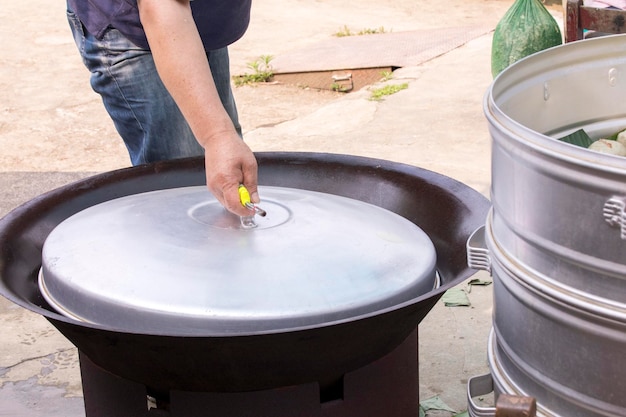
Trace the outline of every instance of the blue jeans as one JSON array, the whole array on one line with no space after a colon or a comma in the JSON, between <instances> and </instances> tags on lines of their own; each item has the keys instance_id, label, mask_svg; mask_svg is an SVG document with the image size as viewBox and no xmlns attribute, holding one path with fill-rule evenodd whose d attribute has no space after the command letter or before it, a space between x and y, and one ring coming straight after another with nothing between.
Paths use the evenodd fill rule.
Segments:
<instances>
[{"instance_id":1,"label":"blue jeans","mask_svg":"<svg viewBox=\"0 0 626 417\"><path fill-rule=\"evenodd\" d=\"M175 102L163 84L158 74L150 51L141 48L132 43L117 30L110 27L100 41L87 32L78 18L72 11L68 10L67 15L76 43L85 65L91 71L91 86L102 98L104 105L127 148L133 165L163 160L202 155L204 151L197 141ZM222 102L240 136L241 132L237 111L230 83L229 59L227 48L206 52L218 92Z\"/></svg>"}]
</instances>

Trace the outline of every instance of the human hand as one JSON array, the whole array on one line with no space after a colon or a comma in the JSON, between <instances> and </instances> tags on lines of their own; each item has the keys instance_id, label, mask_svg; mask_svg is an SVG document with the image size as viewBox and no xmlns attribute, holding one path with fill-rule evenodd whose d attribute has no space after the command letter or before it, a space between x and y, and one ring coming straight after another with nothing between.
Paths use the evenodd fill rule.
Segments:
<instances>
[{"instance_id":1,"label":"human hand","mask_svg":"<svg viewBox=\"0 0 626 417\"><path fill-rule=\"evenodd\" d=\"M252 203L260 203L257 180L258 168L256 159L253 153L240 137L233 131L212 138L205 146L205 162L207 186L219 202L229 211L240 216L251 216L254 212L242 205L239 196L239 186L243 184L248 189Z\"/></svg>"}]
</instances>

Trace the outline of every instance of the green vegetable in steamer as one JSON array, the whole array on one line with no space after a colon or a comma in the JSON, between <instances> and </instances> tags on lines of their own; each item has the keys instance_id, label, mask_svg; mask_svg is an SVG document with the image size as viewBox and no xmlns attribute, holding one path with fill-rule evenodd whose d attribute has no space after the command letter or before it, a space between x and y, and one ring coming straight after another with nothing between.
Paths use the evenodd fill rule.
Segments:
<instances>
[{"instance_id":1,"label":"green vegetable in steamer","mask_svg":"<svg viewBox=\"0 0 626 417\"><path fill-rule=\"evenodd\" d=\"M558 139L561 141L585 148L597 152L626 157L626 130L621 130L607 137L601 138L594 141L582 128L576 131Z\"/></svg>"}]
</instances>

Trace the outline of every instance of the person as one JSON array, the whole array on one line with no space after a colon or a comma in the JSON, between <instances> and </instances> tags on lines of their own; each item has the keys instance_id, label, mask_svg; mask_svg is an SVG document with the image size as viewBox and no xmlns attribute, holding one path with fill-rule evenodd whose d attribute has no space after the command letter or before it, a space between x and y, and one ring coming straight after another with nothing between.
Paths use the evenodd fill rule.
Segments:
<instances>
[{"instance_id":1,"label":"person","mask_svg":"<svg viewBox=\"0 0 626 417\"><path fill-rule=\"evenodd\" d=\"M248 28L252 0L67 0L67 15L74 38L85 65L91 72L90 85L102 98L104 105L127 148L133 165L204 154L206 171L207 187L226 209L241 216L249 216L251 212L240 203L238 189L243 184L248 190L253 203L259 203L257 183L257 161L249 147L243 141L230 82L228 46L241 37Z\"/></svg>"}]
</instances>

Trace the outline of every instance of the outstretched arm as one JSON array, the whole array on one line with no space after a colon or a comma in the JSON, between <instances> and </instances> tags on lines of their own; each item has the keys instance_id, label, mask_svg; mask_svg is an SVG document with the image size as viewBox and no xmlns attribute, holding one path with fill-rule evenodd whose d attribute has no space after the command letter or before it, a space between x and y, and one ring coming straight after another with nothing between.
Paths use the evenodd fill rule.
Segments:
<instances>
[{"instance_id":1,"label":"outstretched arm","mask_svg":"<svg viewBox=\"0 0 626 417\"><path fill-rule=\"evenodd\" d=\"M221 102L215 86L205 51L192 15L189 0L138 0L140 16L159 74L164 84L180 108L200 145L204 147L208 188L229 211L241 215L250 215L250 211L239 203L238 186L243 183L249 191L253 202L259 202L257 187L257 163L253 153L236 132L232 122Z\"/></svg>"}]
</instances>

